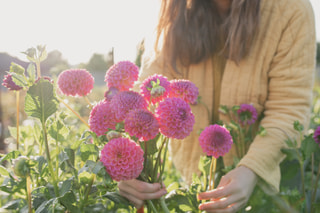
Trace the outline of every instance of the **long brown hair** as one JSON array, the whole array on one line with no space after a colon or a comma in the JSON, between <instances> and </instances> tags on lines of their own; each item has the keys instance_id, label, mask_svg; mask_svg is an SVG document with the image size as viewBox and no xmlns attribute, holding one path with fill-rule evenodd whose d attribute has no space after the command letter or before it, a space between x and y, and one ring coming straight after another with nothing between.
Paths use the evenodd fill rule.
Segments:
<instances>
[{"instance_id":1,"label":"long brown hair","mask_svg":"<svg viewBox=\"0 0 320 213\"><path fill-rule=\"evenodd\" d=\"M157 28L157 37L155 47L158 48L161 40L163 41L162 46L165 58L176 71L176 62L187 67L192 64L196 64L208 58L216 53L223 53L228 58L237 62L246 56L251 45L259 23L260 5L260 0L233 0L227 17L223 19L219 13L216 3L212 0L162 0L160 12L159 21Z\"/></svg>"}]
</instances>

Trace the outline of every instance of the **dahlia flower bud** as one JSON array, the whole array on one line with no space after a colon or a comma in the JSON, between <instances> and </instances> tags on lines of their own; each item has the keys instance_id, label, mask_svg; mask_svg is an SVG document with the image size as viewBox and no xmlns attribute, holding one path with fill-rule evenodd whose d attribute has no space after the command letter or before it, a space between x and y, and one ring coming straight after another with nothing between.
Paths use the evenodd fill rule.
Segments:
<instances>
[{"instance_id":1,"label":"dahlia flower bud","mask_svg":"<svg viewBox=\"0 0 320 213\"><path fill-rule=\"evenodd\" d=\"M116 131L112 130L108 132L106 136L108 141L113 140L111 139L122 137L121 135L122 134Z\"/></svg>"},{"instance_id":2,"label":"dahlia flower bud","mask_svg":"<svg viewBox=\"0 0 320 213\"><path fill-rule=\"evenodd\" d=\"M29 159L25 156L20 156L14 160L13 163L13 169L15 174L20 177L26 177L30 172L30 168L28 163Z\"/></svg>"},{"instance_id":3,"label":"dahlia flower bud","mask_svg":"<svg viewBox=\"0 0 320 213\"><path fill-rule=\"evenodd\" d=\"M12 76L11 74L7 74L6 76L5 74L2 85L10 90L14 91L18 91L22 89L23 89L23 87L16 85L17 84L13 81Z\"/></svg>"}]
</instances>

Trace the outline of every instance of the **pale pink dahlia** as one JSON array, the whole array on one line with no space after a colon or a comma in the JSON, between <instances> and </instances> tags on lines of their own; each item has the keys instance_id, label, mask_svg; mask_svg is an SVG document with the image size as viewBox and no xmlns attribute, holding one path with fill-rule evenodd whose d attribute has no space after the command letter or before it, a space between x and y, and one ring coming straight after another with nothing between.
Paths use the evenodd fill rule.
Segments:
<instances>
[{"instance_id":1,"label":"pale pink dahlia","mask_svg":"<svg viewBox=\"0 0 320 213\"><path fill-rule=\"evenodd\" d=\"M105 81L107 85L108 88L114 87L119 89L120 91L124 91L128 90L133 87L134 82L138 79L139 72L139 68L133 63L129 61L120 61L109 68L105 76Z\"/></svg>"},{"instance_id":2,"label":"pale pink dahlia","mask_svg":"<svg viewBox=\"0 0 320 213\"><path fill-rule=\"evenodd\" d=\"M160 125L160 132L164 135L171 138L182 139L188 136L191 132L193 128L194 122L195 124L195 119L190 107L189 104L180 98L166 98L164 101L160 102L158 107L156 109L155 113Z\"/></svg>"},{"instance_id":3,"label":"pale pink dahlia","mask_svg":"<svg viewBox=\"0 0 320 213\"><path fill-rule=\"evenodd\" d=\"M144 153L141 147L134 142L134 141L127 138L114 138L105 145L101 152L100 160L103 164L105 166L106 170L113 180L120 181L133 179L137 178L140 174L143 168L144 157Z\"/></svg>"},{"instance_id":4,"label":"pale pink dahlia","mask_svg":"<svg viewBox=\"0 0 320 213\"><path fill-rule=\"evenodd\" d=\"M206 127L201 133L199 139L200 145L202 149L208 156L212 156L216 158L220 156L224 156L231 148L233 142L230 133L225 127L216 124Z\"/></svg>"},{"instance_id":5,"label":"pale pink dahlia","mask_svg":"<svg viewBox=\"0 0 320 213\"><path fill-rule=\"evenodd\" d=\"M58 86L58 87L63 94L69 96L85 96L89 94L92 90L94 85L94 79L93 77L87 70L83 69L69 69L71 70L66 70L59 74L57 82Z\"/></svg>"},{"instance_id":6,"label":"pale pink dahlia","mask_svg":"<svg viewBox=\"0 0 320 213\"><path fill-rule=\"evenodd\" d=\"M130 110L137 109L147 109L148 104L147 103L143 97L138 93L134 91L122 91L115 95L110 102L111 105L117 122L120 122L124 120Z\"/></svg>"},{"instance_id":7,"label":"pale pink dahlia","mask_svg":"<svg viewBox=\"0 0 320 213\"><path fill-rule=\"evenodd\" d=\"M319 144L320 147L320 126L318 126L315 131L313 137L313 138L315 141L315 142Z\"/></svg>"},{"instance_id":8,"label":"pale pink dahlia","mask_svg":"<svg viewBox=\"0 0 320 213\"><path fill-rule=\"evenodd\" d=\"M170 92L169 97L179 97L186 101L188 103L192 104L196 104L199 93L198 89L192 81L186 80L181 79L179 80L171 80L170 83L170 88L171 88Z\"/></svg>"},{"instance_id":9,"label":"pale pink dahlia","mask_svg":"<svg viewBox=\"0 0 320 213\"><path fill-rule=\"evenodd\" d=\"M145 99L150 103L154 104L161 101L168 96L168 95L170 91L170 83L167 79L167 78L161 75L159 75L155 74L151 76L144 80L140 86L140 92Z\"/></svg>"},{"instance_id":10,"label":"pale pink dahlia","mask_svg":"<svg viewBox=\"0 0 320 213\"><path fill-rule=\"evenodd\" d=\"M105 101L100 101L93 107L90 113L89 122L90 130L94 132L99 136L103 135L110 129L115 129L116 123L116 122L112 108L109 102Z\"/></svg>"},{"instance_id":11,"label":"pale pink dahlia","mask_svg":"<svg viewBox=\"0 0 320 213\"><path fill-rule=\"evenodd\" d=\"M2 85L8 89L14 91L18 91L22 89L23 89L23 87L16 85L17 84L13 81L12 76L11 74L7 74L6 76L5 74Z\"/></svg>"},{"instance_id":12,"label":"pale pink dahlia","mask_svg":"<svg viewBox=\"0 0 320 213\"><path fill-rule=\"evenodd\" d=\"M258 113L257 115L257 110L252 105L248 104L241 104L240 107L237 112L240 119L240 121L239 122L244 125L249 125L254 124L257 119Z\"/></svg>"},{"instance_id":13,"label":"pale pink dahlia","mask_svg":"<svg viewBox=\"0 0 320 213\"><path fill-rule=\"evenodd\" d=\"M106 101L111 101L111 100L115 95L119 93L119 90L117 88L113 87L109 88L104 94L104 96Z\"/></svg>"},{"instance_id":14,"label":"pale pink dahlia","mask_svg":"<svg viewBox=\"0 0 320 213\"><path fill-rule=\"evenodd\" d=\"M134 109L136 110L131 110L127 115L125 119L124 125L125 127L125 131L129 133L130 136L134 136L138 138L141 141L147 141L153 139L159 132L159 125L157 120L153 114L149 111L145 109Z\"/></svg>"}]
</instances>

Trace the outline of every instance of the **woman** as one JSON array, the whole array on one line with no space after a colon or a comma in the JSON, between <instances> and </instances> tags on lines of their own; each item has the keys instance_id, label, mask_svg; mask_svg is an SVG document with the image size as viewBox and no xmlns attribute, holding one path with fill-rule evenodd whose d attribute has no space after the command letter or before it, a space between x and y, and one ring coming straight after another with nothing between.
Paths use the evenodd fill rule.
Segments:
<instances>
[{"instance_id":1,"label":"woman","mask_svg":"<svg viewBox=\"0 0 320 213\"><path fill-rule=\"evenodd\" d=\"M269 192L278 192L280 180L280 162L286 157L280 150L285 146L285 141L288 136L294 138L296 134L292 127L294 121L298 120L306 126L308 125L312 95L313 77L315 66L315 32L313 12L309 0L162 0L159 23L157 29L156 51L153 57L147 55L144 59L140 76L140 81L155 73L164 75L171 79L190 79L199 89L199 94L206 106L199 104L191 107L196 119L194 130L190 136L182 141L172 141L171 146L173 162L188 183L193 173L200 173L197 169L200 155L203 154L199 145L197 131L219 120L227 121L226 117L218 113L219 105L233 106L243 104L252 104L263 117L259 123L267 130L267 136L256 136L247 153L233 170L224 176L216 189L199 194L199 200L210 200L200 205L199 209L209 212L235 212L245 206L256 184L263 186ZM135 180L119 182L120 193L126 197L138 207L143 204L143 200L159 198L167 192L158 183L150 184ZM232 165L232 157L236 155L234 148L223 158L225 165Z\"/></svg>"}]
</instances>

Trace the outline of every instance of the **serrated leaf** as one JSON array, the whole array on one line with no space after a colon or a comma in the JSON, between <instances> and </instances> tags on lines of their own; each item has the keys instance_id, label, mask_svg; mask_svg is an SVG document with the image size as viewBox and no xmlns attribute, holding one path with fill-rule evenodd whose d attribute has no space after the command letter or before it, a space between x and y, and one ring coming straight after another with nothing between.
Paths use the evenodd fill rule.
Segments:
<instances>
[{"instance_id":1,"label":"serrated leaf","mask_svg":"<svg viewBox=\"0 0 320 213\"><path fill-rule=\"evenodd\" d=\"M300 153L298 154L297 150L293 148L285 148L281 149L282 152L287 155L287 158L289 161L294 160L298 160L300 159L299 155Z\"/></svg>"},{"instance_id":2,"label":"serrated leaf","mask_svg":"<svg viewBox=\"0 0 320 213\"><path fill-rule=\"evenodd\" d=\"M80 153L81 160L85 162L85 161L90 160L96 161L96 158L97 160L99 154L99 150L96 145L92 144L81 144L80 149L80 151L81 155Z\"/></svg>"},{"instance_id":3,"label":"serrated leaf","mask_svg":"<svg viewBox=\"0 0 320 213\"><path fill-rule=\"evenodd\" d=\"M10 68L10 72L16 73L16 74L24 76L25 69L20 65L16 64L17 63L12 62Z\"/></svg>"},{"instance_id":4,"label":"serrated leaf","mask_svg":"<svg viewBox=\"0 0 320 213\"><path fill-rule=\"evenodd\" d=\"M58 198L59 202L61 202L61 204L67 208L70 212L75 212L73 213L80 212L79 208L74 205L72 205L76 202L76 198L73 192L71 191L69 191L62 196Z\"/></svg>"},{"instance_id":5,"label":"serrated leaf","mask_svg":"<svg viewBox=\"0 0 320 213\"><path fill-rule=\"evenodd\" d=\"M60 196L64 196L67 192L71 190L73 183L73 178L70 178L70 179L63 181L63 182L60 188L59 187L59 192Z\"/></svg>"},{"instance_id":6,"label":"serrated leaf","mask_svg":"<svg viewBox=\"0 0 320 213\"><path fill-rule=\"evenodd\" d=\"M140 145L141 147L144 151L145 153L145 143L147 146L147 153L148 155L152 155L156 153L158 150L157 145L158 141L161 137L160 136L162 135L158 134L156 137L148 141L144 142L140 142Z\"/></svg>"},{"instance_id":7,"label":"serrated leaf","mask_svg":"<svg viewBox=\"0 0 320 213\"><path fill-rule=\"evenodd\" d=\"M24 87L28 85L26 79L24 75L18 75L20 74L10 72L10 73L12 77L12 81L17 85L21 87Z\"/></svg>"},{"instance_id":8,"label":"serrated leaf","mask_svg":"<svg viewBox=\"0 0 320 213\"><path fill-rule=\"evenodd\" d=\"M44 124L48 117L57 111L58 99L55 97L53 85L47 80L41 79L40 78L39 82L30 87L26 95L25 100L25 112L30 116L40 119L41 123Z\"/></svg>"},{"instance_id":9,"label":"serrated leaf","mask_svg":"<svg viewBox=\"0 0 320 213\"><path fill-rule=\"evenodd\" d=\"M68 128L59 120L56 120L49 126L48 133L51 137L57 141L61 142L66 141L67 138L70 132Z\"/></svg>"},{"instance_id":10,"label":"serrated leaf","mask_svg":"<svg viewBox=\"0 0 320 213\"><path fill-rule=\"evenodd\" d=\"M301 149L305 157L306 158L310 158L313 152L318 153L319 149L319 145L315 142L312 136L313 135L308 135L310 136L305 137L301 144Z\"/></svg>"},{"instance_id":11,"label":"serrated leaf","mask_svg":"<svg viewBox=\"0 0 320 213\"><path fill-rule=\"evenodd\" d=\"M40 62L44 61L47 57L47 51L44 49L41 53L41 54L39 58Z\"/></svg>"}]
</instances>

